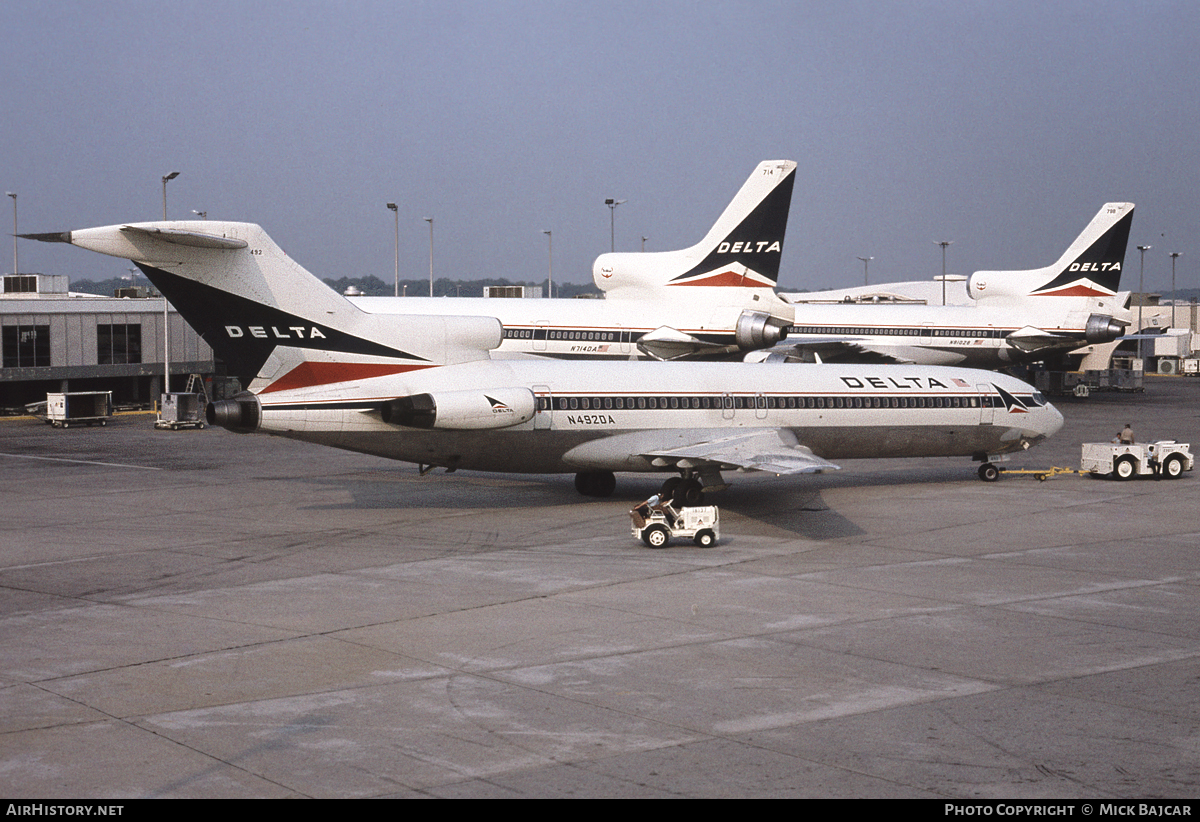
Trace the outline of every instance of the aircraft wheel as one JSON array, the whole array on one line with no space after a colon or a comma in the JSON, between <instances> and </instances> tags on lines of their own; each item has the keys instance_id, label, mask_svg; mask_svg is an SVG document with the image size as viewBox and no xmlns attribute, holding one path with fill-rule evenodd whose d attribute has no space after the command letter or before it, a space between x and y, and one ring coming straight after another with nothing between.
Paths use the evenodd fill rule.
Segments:
<instances>
[{"instance_id":1,"label":"aircraft wheel","mask_svg":"<svg viewBox=\"0 0 1200 822\"><path fill-rule=\"evenodd\" d=\"M665 480L661 487L659 494L661 499L666 500L673 500L677 489L683 482L682 477L674 476Z\"/></svg>"},{"instance_id":2,"label":"aircraft wheel","mask_svg":"<svg viewBox=\"0 0 1200 822\"><path fill-rule=\"evenodd\" d=\"M661 525L652 525L644 531L642 537L644 542L648 547L656 549L664 548L667 544L670 537L669 533L665 527Z\"/></svg>"},{"instance_id":3,"label":"aircraft wheel","mask_svg":"<svg viewBox=\"0 0 1200 822\"><path fill-rule=\"evenodd\" d=\"M1177 479L1181 477L1185 470L1185 462L1182 456L1176 455L1170 455L1165 462L1161 470L1162 475L1169 479Z\"/></svg>"},{"instance_id":4,"label":"aircraft wheel","mask_svg":"<svg viewBox=\"0 0 1200 822\"><path fill-rule=\"evenodd\" d=\"M695 534L694 541L697 546L704 548L710 547L717 541L714 532L709 529L704 529Z\"/></svg>"},{"instance_id":5,"label":"aircraft wheel","mask_svg":"<svg viewBox=\"0 0 1200 822\"><path fill-rule=\"evenodd\" d=\"M698 506L703 503L704 499L702 487L699 481L694 479L690 479L684 481L675 489L673 499L674 504L678 507Z\"/></svg>"},{"instance_id":6,"label":"aircraft wheel","mask_svg":"<svg viewBox=\"0 0 1200 822\"><path fill-rule=\"evenodd\" d=\"M1128 456L1123 456L1116 461L1112 475L1116 480L1123 481L1133 478L1137 472L1137 464L1135 458Z\"/></svg>"},{"instance_id":7,"label":"aircraft wheel","mask_svg":"<svg viewBox=\"0 0 1200 822\"><path fill-rule=\"evenodd\" d=\"M987 482L994 482L998 480L1000 473L998 468L994 465L990 463L984 463L978 470L978 475L981 480Z\"/></svg>"},{"instance_id":8,"label":"aircraft wheel","mask_svg":"<svg viewBox=\"0 0 1200 822\"><path fill-rule=\"evenodd\" d=\"M612 472L603 471L599 472L585 472L577 473L575 477L575 488L581 495L604 498L611 496L615 490L616 484L615 476Z\"/></svg>"}]
</instances>

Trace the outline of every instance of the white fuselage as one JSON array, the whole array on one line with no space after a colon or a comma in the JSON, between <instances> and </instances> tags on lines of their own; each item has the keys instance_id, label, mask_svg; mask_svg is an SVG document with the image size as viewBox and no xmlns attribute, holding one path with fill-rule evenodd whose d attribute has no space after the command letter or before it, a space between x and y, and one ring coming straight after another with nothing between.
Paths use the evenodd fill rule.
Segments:
<instances>
[{"instance_id":1,"label":"white fuselage","mask_svg":"<svg viewBox=\"0 0 1200 822\"><path fill-rule=\"evenodd\" d=\"M1009 376L959 369L926 367L744 364L740 363L573 363L512 361L468 363L321 387L261 392L261 432L422 464L519 473L664 470L644 454L755 429L786 429L820 458L835 459L931 456L986 456L1024 449L1057 431L1063 417L1028 385ZM536 398L536 412L525 423L483 430L410 428L384 422L378 409L393 398L421 394L449 396L464 389L495 390L528 389Z\"/></svg>"},{"instance_id":2,"label":"white fuselage","mask_svg":"<svg viewBox=\"0 0 1200 822\"><path fill-rule=\"evenodd\" d=\"M404 297L352 297L349 301L364 311L379 315L412 315L496 317L504 327L501 345L491 353L494 359L530 358L547 359L627 359L647 356L637 346L642 337L666 326L705 344L696 354L721 356L751 349L751 344L737 337L738 322L746 311L767 313L786 325L791 322L793 308L769 289L678 287L663 286L660 290L646 292L645 298L571 299L454 298Z\"/></svg>"},{"instance_id":3,"label":"white fuselage","mask_svg":"<svg viewBox=\"0 0 1200 822\"><path fill-rule=\"evenodd\" d=\"M1066 298L1033 296L1019 301L999 301L966 306L838 304L795 304L795 318L785 345L837 341L902 362L996 368L1037 358L1038 347L1028 351L1016 344L1025 328L1042 332L1038 342L1048 346L1053 338L1059 338L1055 348L1069 350L1088 344L1088 319L1097 314L1121 315L1116 298Z\"/></svg>"}]
</instances>

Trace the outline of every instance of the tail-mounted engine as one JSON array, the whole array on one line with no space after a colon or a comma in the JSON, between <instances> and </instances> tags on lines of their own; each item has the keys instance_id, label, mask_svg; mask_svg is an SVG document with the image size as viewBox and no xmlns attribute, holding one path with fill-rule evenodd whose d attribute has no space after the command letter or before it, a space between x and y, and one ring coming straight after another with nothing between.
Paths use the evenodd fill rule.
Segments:
<instances>
[{"instance_id":1,"label":"tail-mounted engine","mask_svg":"<svg viewBox=\"0 0 1200 822\"><path fill-rule=\"evenodd\" d=\"M212 402L208 404L205 413L206 420L210 425L223 427L237 433L252 433L257 429L261 418L261 406L256 395L246 390L235 395L232 399Z\"/></svg>"},{"instance_id":2,"label":"tail-mounted engine","mask_svg":"<svg viewBox=\"0 0 1200 822\"><path fill-rule=\"evenodd\" d=\"M1110 316L1099 314L1091 314L1088 319L1085 329L1085 337L1088 343L1104 343L1112 341L1124 335L1127 324Z\"/></svg>"},{"instance_id":3,"label":"tail-mounted engine","mask_svg":"<svg viewBox=\"0 0 1200 822\"><path fill-rule=\"evenodd\" d=\"M735 340L739 350L748 351L771 347L786 338L789 324L786 320L764 312L744 311L737 321L735 332Z\"/></svg>"},{"instance_id":4,"label":"tail-mounted engine","mask_svg":"<svg viewBox=\"0 0 1200 822\"><path fill-rule=\"evenodd\" d=\"M495 390L472 390L417 394L397 398L384 404L381 409L382 420L387 423L411 428L465 430L496 429L517 425L532 419L537 409L537 398L528 388L503 388Z\"/></svg>"}]
</instances>

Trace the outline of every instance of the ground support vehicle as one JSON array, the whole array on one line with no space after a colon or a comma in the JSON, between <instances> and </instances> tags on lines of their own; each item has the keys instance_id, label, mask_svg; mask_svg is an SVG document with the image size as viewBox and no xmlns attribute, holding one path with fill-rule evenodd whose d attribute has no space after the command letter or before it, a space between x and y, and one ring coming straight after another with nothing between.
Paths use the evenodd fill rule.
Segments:
<instances>
[{"instance_id":1,"label":"ground support vehicle","mask_svg":"<svg viewBox=\"0 0 1200 822\"><path fill-rule=\"evenodd\" d=\"M665 548L672 537L691 538L698 547L710 547L719 540L719 512L717 506L700 506L677 509L669 502L659 502L657 497L653 497L630 510L632 536L641 540L650 548Z\"/></svg>"},{"instance_id":2,"label":"ground support vehicle","mask_svg":"<svg viewBox=\"0 0 1200 822\"><path fill-rule=\"evenodd\" d=\"M1186 471L1193 471L1194 461L1189 444L1166 440L1143 444L1087 443L1082 444L1081 471L1095 475L1104 475L1116 480L1127 480L1137 476L1151 475L1160 478L1177 479Z\"/></svg>"},{"instance_id":3,"label":"ground support vehicle","mask_svg":"<svg viewBox=\"0 0 1200 822\"><path fill-rule=\"evenodd\" d=\"M155 428L162 429L178 430L182 428L204 429L204 395L195 393L163 393L161 397L159 418L155 421Z\"/></svg>"},{"instance_id":4,"label":"ground support vehicle","mask_svg":"<svg viewBox=\"0 0 1200 822\"><path fill-rule=\"evenodd\" d=\"M104 426L113 413L112 406L111 391L48 393L44 417L38 416L54 427L68 428L72 426L97 424Z\"/></svg>"}]
</instances>

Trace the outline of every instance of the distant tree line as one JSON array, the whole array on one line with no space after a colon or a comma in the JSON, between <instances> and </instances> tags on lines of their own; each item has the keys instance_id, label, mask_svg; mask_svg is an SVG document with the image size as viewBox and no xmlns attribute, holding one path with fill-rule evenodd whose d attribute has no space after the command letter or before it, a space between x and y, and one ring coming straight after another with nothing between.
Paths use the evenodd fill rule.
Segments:
<instances>
[{"instance_id":1,"label":"distant tree line","mask_svg":"<svg viewBox=\"0 0 1200 822\"><path fill-rule=\"evenodd\" d=\"M436 278L433 284L433 297L482 297L484 287L521 285L542 288L543 297L548 296L545 292L546 282L514 281L504 278L490 278L471 280L453 280L446 278ZM374 275L363 277L324 278L323 282L339 293L344 293L349 286L357 287L364 296L392 296L394 292L394 282L385 282ZM600 295L599 290L591 283L584 285L568 283L554 283L554 297L571 298L582 295ZM403 279L399 283L402 296L429 297L429 279Z\"/></svg>"},{"instance_id":2,"label":"distant tree line","mask_svg":"<svg viewBox=\"0 0 1200 822\"><path fill-rule=\"evenodd\" d=\"M493 278L473 280L451 280L446 277L434 280L434 296L482 297L484 286L507 286L514 285L541 286L545 297L545 282L516 282L503 278ZM323 282L338 293L344 293L348 287L355 286L365 296L392 296L393 282L386 282L375 276L360 277L324 278ZM131 287L130 279L118 277L99 281L82 279L71 282L70 291L109 296L113 296L117 289ZM555 298L572 298L583 295L599 296L599 290L592 284L554 283ZM406 279L400 281L401 293L410 296L429 296L429 280ZM150 283L143 277L139 276L131 284L150 288Z\"/></svg>"}]
</instances>

